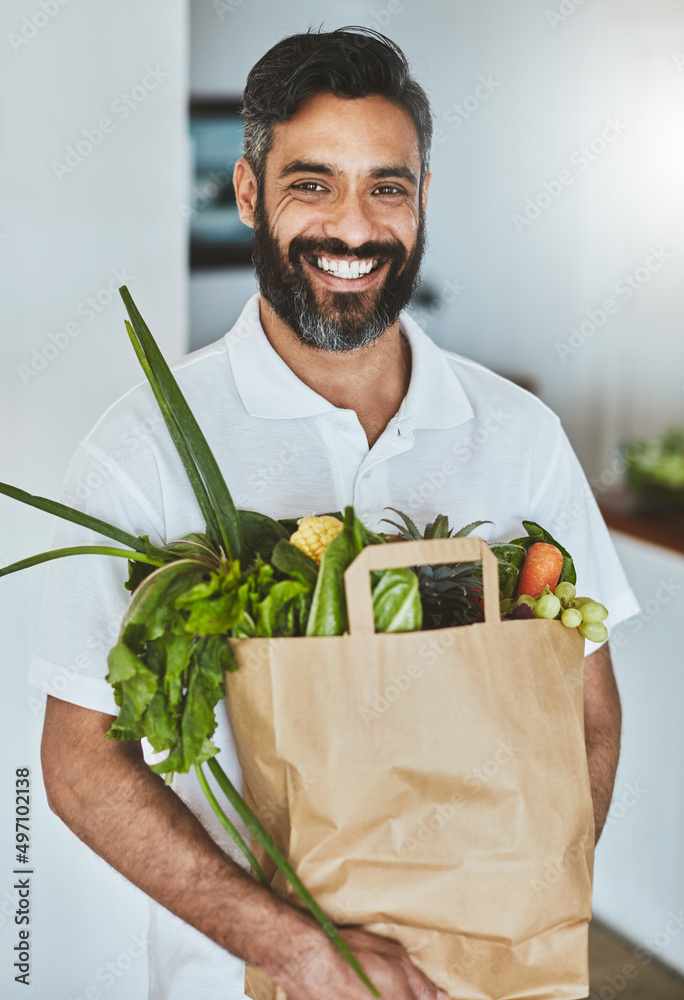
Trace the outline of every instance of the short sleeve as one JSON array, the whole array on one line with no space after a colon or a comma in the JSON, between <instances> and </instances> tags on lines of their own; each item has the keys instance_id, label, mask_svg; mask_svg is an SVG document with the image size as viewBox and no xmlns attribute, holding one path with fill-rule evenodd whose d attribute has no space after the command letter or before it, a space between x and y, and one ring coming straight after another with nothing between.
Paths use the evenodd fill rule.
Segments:
<instances>
[{"instance_id":1,"label":"short sleeve","mask_svg":"<svg viewBox=\"0 0 684 1000\"><path fill-rule=\"evenodd\" d=\"M128 573L128 562L125 558L86 554L57 559L48 564L41 617L35 651L28 671L27 682L46 693L81 706L114 715L118 714L112 690L106 679L108 651L116 644L122 620L131 596L124 586ZM136 536L146 534L154 542L160 541L160 526L131 494L116 465L96 450L80 445L72 460L61 496L62 502L99 518ZM54 528L51 548L98 544L116 548L125 548L121 543L59 518ZM149 477L155 477L154 464L147 465Z\"/></svg>"},{"instance_id":2,"label":"short sleeve","mask_svg":"<svg viewBox=\"0 0 684 1000\"><path fill-rule=\"evenodd\" d=\"M610 612L606 624L609 631L628 618L639 613L640 607L626 577L609 533L583 470L559 423L553 457L534 502L532 519L546 528L573 557L577 576L577 595L588 596L604 604ZM587 643L587 653L599 648L593 643Z\"/></svg>"}]
</instances>

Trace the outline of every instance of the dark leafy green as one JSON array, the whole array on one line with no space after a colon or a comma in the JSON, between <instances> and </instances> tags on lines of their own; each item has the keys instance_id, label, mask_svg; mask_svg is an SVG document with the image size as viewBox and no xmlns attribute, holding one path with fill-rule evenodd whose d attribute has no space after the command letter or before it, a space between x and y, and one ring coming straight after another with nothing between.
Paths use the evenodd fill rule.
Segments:
<instances>
[{"instance_id":1,"label":"dark leafy green","mask_svg":"<svg viewBox=\"0 0 684 1000\"><path fill-rule=\"evenodd\" d=\"M409 568L392 568L379 572L378 579L372 590L372 599L376 632L388 633L420 630L422 626L422 609L417 575Z\"/></svg>"},{"instance_id":2,"label":"dark leafy green","mask_svg":"<svg viewBox=\"0 0 684 1000\"><path fill-rule=\"evenodd\" d=\"M500 599L512 598L516 592L520 573L527 549L523 545L508 543L501 544L495 543L490 546L498 561Z\"/></svg>"},{"instance_id":3,"label":"dark leafy green","mask_svg":"<svg viewBox=\"0 0 684 1000\"><path fill-rule=\"evenodd\" d=\"M292 532L288 532L281 522L274 520L267 516L253 511L239 510L238 513L247 550L255 554L259 554L265 561L270 561L274 547L281 540L287 541Z\"/></svg>"},{"instance_id":4,"label":"dark leafy green","mask_svg":"<svg viewBox=\"0 0 684 1000\"><path fill-rule=\"evenodd\" d=\"M279 540L272 551L271 562L276 568L313 588L316 584L319 570L318 564L312 558L295 546L285 541Z\"/></svg>"},{"instance_id":5,"label":"dark leafy green","mask_svg":"<svg viewBox=\"0 0 684 1000\"><path fill-rule=\"evenodd\" d=\"M109 733L113 739L139 739L145 735L156 752L169 751L168 756L153 768L158 774L185 772L219 752L211 740L216 727L215 706L224 695L223 674L237 667L228 638L303 634L314 583L305 554L281 559L282 569L267 564L258 553L243 571L238 560L221 558L204 544L206 537L195 534L172 544L175 556L190 554L153 572L139 585L130 604L119 642L110 653L108 680L112 683L120 712ZM297 574L288 577L284 570L289 562ZM279 539L278 545L295 548Z\"/></svg>"}]
</instances>

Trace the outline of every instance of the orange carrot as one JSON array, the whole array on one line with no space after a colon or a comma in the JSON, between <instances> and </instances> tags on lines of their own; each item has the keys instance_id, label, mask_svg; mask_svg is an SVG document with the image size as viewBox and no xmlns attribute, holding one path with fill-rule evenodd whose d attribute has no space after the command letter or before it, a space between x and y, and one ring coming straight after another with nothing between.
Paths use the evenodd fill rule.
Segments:
<instances>
[{"instance_id":1,"label":"orange carrot","mask_svg":"<svg viewBox=\"0 0 684 1000\"><path fill-rule=\"evenodd\" d=\"M525 594L537 599L548 584L552 593L558 584L562 569L563 561L563 555L557 547L551 544L543 542L536 542L529 548L520 574L517 595Z\"/></svg>"}]
</instances>

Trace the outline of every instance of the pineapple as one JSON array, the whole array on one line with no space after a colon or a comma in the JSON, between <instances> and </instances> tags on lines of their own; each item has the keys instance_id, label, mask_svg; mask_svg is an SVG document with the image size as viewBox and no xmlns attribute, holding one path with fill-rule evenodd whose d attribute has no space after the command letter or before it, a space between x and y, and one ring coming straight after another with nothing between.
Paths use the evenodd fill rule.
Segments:
<instances>
[{"instance_id":1,"label":"pineapple","mask_svg":"<svg viewBox=\"0 0 684 1000\"><path fill-rule=\"evenodd\" d=\"M331 515L322 515L320 516L308 516L301 518L297 521L298 528L289 539L291 543L320 564L323 553L328 544L343 529L343 522Z\"/></svg>"},{"instance_id":2,"label":"pineapple","mask_svg":"<svg viewBox=\"0 0 684 1000\"><path fill-rule=\"evenodd\" d=\"M423 610L423 629L445 628L469 624L483 621L483 608L482 604L483 588L481 567L478 563L462 562L464 563L428 565L413 568L419 579L419 588ZM422 536L413 521L406 515L394 508L390 508L402 518L404 525L385 519L390 524L399 529L399 536L393 536L392 540L415 540L466 536L485 521L474 522L454 533L449 527L447 515L438 515L434 522L428 523Z\"/></svg>"}]
</instances>

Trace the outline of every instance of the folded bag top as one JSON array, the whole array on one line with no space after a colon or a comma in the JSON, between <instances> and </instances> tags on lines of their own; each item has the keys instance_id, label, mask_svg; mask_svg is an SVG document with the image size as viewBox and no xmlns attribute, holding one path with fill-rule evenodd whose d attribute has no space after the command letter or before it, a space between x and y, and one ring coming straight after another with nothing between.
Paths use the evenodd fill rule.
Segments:
<instances>
[{"instance_id":1,"label":"folded bag top","mask_svg":"<svg viewBox=\"0 0 684 1000\"><path fill-rule=\"evenodd\" d=\"M230 640L241 668L226 676L227 701L247 798L317 901L338 924L358 925L401 942L425 973L457 1000L577 1000L588 995L587 939L593 860L593 814L583 734L583 639L558 621L530 620L502 622L499 617L497 560L484 541L472 537L367 546L345 572L350 633L342 636ZM483 561L484 623L408 633L374 633L369 573L374 569L464 560ZM276 987L257 970L247 969L246 989L259 1000L277 996ZM274 873L273 888L288 892L280 876Z\"/></svg>"}]
</instances>

